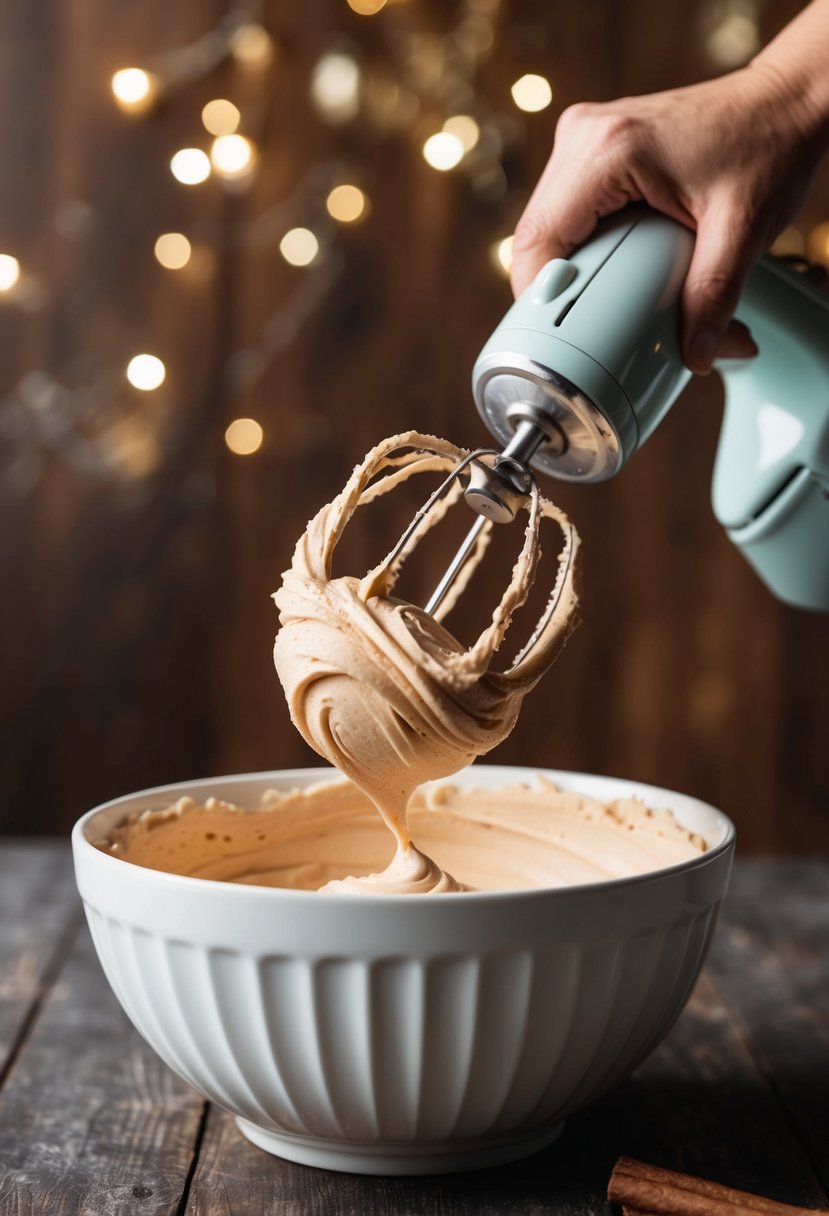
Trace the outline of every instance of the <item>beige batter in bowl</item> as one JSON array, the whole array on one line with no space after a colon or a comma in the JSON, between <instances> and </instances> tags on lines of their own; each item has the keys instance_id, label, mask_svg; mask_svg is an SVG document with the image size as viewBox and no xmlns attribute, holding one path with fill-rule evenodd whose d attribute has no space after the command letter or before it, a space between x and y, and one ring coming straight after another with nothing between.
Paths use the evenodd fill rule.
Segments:
<instances>
[{"instance_id":1,"label":"beige batter in bowl","mask_svg":"<svg viewBox=\"0 0 829 1216\"><path fill-rule=\"evenodd\" d=\"M610 778L543 771L556 785L607 801L637 795L654 809L668 808L685 828L704 837L709 848L687 861L637 876L564 888L423 896L327 894L224 883L170 874L130 864L93 847L132 811L166 807L186 794L201 802L211 796L252 808L267 789L286 790L318 781L327 771L316 768L185 782L117 799L84 815L72 832L76 877L98 954L112 988L134 1025L171 1068L207 1097L236 1115L243 1134L261 1147L293 1161L345 1171L381 1174L449 1172L512 1161L548 1145L568 1113L585 1105L629 1073L662 1039L684 1006L702 964L730 874L735 828L720 811L681 794ZM495 787L533 778L540 770L476 765L451 779L459 785Z\"/></svg>"}]
</instances>

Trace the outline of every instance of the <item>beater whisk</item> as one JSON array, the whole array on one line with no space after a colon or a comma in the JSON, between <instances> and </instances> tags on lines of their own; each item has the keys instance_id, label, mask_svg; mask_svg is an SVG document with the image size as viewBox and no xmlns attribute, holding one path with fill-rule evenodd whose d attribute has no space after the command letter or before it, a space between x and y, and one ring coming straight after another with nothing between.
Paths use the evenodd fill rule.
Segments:
<instances>
[{"instance_id":1,"label":"beater whisk","mask_svg":"<svg viewBox=\"0 0 829 1216\"><path fill-rule=\"evenodd\" d=\"M502 450L481 448L470 452L458 462L416 515L378 570L393 571L397 569L421 533L443 514L441 503L452 503L458 496L457 487L466 479L462 492L465 503L478 515L425 606L425 612L440 619L456 601L482 555L492 524L512 523L521 508L537 500L538 490L528 463L542 445L561 445L564 439L554 424L528 407L509 444ZM452 590L456 593L446 602ZM438 511L438 517L430 519Z\"/></svg>"}]
</instances>

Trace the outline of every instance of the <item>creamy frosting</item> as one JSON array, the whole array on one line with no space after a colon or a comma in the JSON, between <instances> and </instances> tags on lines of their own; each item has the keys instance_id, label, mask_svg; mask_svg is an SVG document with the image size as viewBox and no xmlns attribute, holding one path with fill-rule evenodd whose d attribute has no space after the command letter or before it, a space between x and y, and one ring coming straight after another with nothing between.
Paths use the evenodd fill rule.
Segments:
<instances>
[{"instance_id":1,"label":"creamy frosting","mask_svg":"<svg viewBox=\"0 0 829 1216\"><path fill-rule=\"evenodd\" d=\"M133 814L98 846L126 861L164 871L227 882L361 894L389 894L511 890L561 886L627 876L687 860L706 848L704 841L683 829L668 811L653 811L634 798L606 804L558 788L543 778L493 789L434 784L500 743L512 730L523 698L552 663L574 626L578 539L566 516L532 489L522 546L508 585L490 623L471 647L464 649L439 621L452 605L452 596L435 616L390 595L405 557L457 496L458 487L422 518L402 554L393 554L363 578L331 576L333 552L353 512L418 473L450 470L467 454L443 440L411 432L381 442L356 469L342 492L309 523L275 597L281 619L273 656L293 720L306 740L347 777L265 797L262 806L249 811L212 798L200 806L187 797L170 806ZM524 603L537 571L541 521L553 521L564 537L551 596L526 645L503 671L492 668L515 611ZM460 595L486 548L485 532L453 590Z\"/></svg>"},{"instance_id":2,"label":"creamy frosting","mask_svg":"<svg viewBox=\"0 0 829 1216\"><path fill-rule=\"evenodd\" d=\"M457 889L457 883L411 844L406 808L413 791L424 782L452 774L505 739L514 726L522 700L558 655L575 623L578 536L564 514L532 488L522 546L509 583L487 627L473 645L465 649L439 622L454 602L451 597L436 616L391 596L403 560L453 500L453 495L424 518L401 558L387 558L363 578L331 576L333 553L345 527L358 507L395 488L412 474L452 469L467 453L444 440L411 432L380 442L356 468L342 492L313 518L296 546L292 562L275 597L282 625L275 642L274 659L294 723L309 744L371 797L396 839L396 854L382 875L348 882L348 890L420 891ZM540 552L540 527L544 519L553 521L564 536L553 589L545 611L518 658L502 672L492 666L516 610L524 603L535 578ZM483 537L455 588L459 595L486 547Z\"/></svg>"},{"instance_id":3,"label":"creamy frosting","mask_svg":"<svg viewBox=\"0 0 829 1216\"><path fill-rule=\"evenodd\" d=\"M127 861L157 870L227 882L312 890L356 890L375 893L428 890L517 890L570 885L630 876L687 860L705 850L705 841L680 826L668 810L650 810L633 797L606 804L557 787L540 775L534 781L488 789L440 783L414 793L407 813L411 829L428 858L415 850L394 849L394 842L368 796L345 779L324 780L301 790L266 794L260 808L249 811L212 798L202 805L184 797L171 807L134 813L98 847ZM436 876L451 873L458 882L452 887Z\"/></svg>"}]
</instances>

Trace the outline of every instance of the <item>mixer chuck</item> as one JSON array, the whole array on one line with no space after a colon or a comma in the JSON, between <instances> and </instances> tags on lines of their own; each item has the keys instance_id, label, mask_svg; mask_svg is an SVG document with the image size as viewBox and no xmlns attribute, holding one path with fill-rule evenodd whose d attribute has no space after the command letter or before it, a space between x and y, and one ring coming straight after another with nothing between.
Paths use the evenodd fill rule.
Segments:
<instances>
[{"instance_id":1,"label":"mixer chuck","mask_svg":"<svg viewBox=\"0 0 829 1216\"><path fill-rule=\"evenodd\" d=\"M516 404L512 409L510 421L519 422L513 437L501 454L487 460L478 458L471 463L469 481L464 493L465 500L474 512L496 523L510 523L529 495L533 483L529 466L534 454L545 444L563 452L566 440L554 422L533 406Z\"/></svg>"}]
</instances>

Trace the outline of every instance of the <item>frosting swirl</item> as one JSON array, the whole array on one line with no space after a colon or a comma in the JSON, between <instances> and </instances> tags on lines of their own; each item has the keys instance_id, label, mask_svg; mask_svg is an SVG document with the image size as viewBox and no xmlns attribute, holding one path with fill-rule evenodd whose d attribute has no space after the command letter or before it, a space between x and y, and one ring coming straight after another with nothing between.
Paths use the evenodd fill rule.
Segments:
<instances>
[{"instance_id":1,"label":"frosting swirl","mask_svg":"<svg viewBox=\"0 0 829 1216\"><path fill-rule=\"evenodd\" d=\"M364 791L374 802L397 839L397 855L382 874L345 881L346 888L398 891L459 889L410 844L405 811L412 791L423 782L450 775L506 738L515 724L523 697L553 662L575 624L578 536L564 514L532 489L522 548L508 585L486 628L467 650L436 619L450 610L484 551L483 540L439 615L433 616L390 595L404 559L452 501L451 497L423 520L402 558L385 560L361 580L351 576L331 578L333 552L355 509L394 488L413 474L453 468L467 453L442 439L410 432L381 441L357 467L341 493L315 515L297 544L291 565L274 597L282 625L275 642L274 661L294 723L309 744ZM543 518L554 520L564 536L553 593L530 639L514 663L503 672L492 671L492 662L515 612L525 601L535 577L540 551L539 530Z\"/></svg>"}]
</instances>

